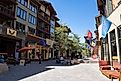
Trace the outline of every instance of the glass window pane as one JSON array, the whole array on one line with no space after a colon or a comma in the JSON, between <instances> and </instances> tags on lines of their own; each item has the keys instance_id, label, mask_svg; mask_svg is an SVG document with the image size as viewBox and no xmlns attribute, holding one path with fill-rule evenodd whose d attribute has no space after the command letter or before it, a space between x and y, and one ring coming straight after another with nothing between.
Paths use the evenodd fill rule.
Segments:
<instances>
[{"instance_id":1,"label":"glass window pane","mask_svg":"<svg viewBox=\"0 0 121 81\"><path fill-rule=\"evenodd\" d=\"M30 11L32 7L30 3L29 7Z\"/></svg>"},{"instance_id":2,"label":"glass window pane","mask_svg":"<svg viewBox=\"0 0 121 81\"><path fill-rule=\"evenodd\" d=\"M20 16L20 8L17 7L17 16Z\"/></svg>"},{"instance_id":3,"label":"glass window pane","mask_svg":"<svg viewBox=\"0 0 121 81\"><path fill-rule=\"evenodd\" d=\"M28 5L26 1L25 2L25 6L27 6Z\"/></svg>"},{"instance_id":4,"label":"glass window pane","mask_svg":"<svg viewBox=\"0 0 121 81\"><path fill-rule=\"evenodd\" d=\"M24 11L23 19L26 19L26 12Z\"/></svg>"},{"instance_id":5,"label":"glass window pane","mask_svg":"<svg viewBox=\"0 0 121 81\"><path fill-rule=\"evenodd\" d=\"M29 16L28 20L30 23L31 17L30 13Z\"/></svg>"},{"instance_id":6,"label":"glass window pane","mask_svg":"<svg viewBox=\"0 0 121 81\"><path fill-rule=\"evenodd\" d=\"M21 0L21 4L25 5L24 4L24 0Z\"/></svg>"},{"instance_id":7,"label":"glass window pane","mask_svg":"<svg viewBox=\"0 0 121 81\"><path fill-rule=\"evenodd\" d=\"M36 14L37 12L37 8L36 7L34 11L35 11Z\"/></svg>"},{"instance_id":8,"label":"glass window pane","mask_svg":"<svg viewBox=\"0 0 121 81\"><path fill-rule=\"evenodd\" d=\"M23 10L21 10L20 18L21 17L22 19L23 15Z\"/></svg>"},{"instance_id":9,"label":"glass window pane","mask_svg":"<svg viewBox=\"0 0 121 81\"><path fill-rule=\"evenodd\" d=\"M34 24L36 24L36 18L34 18Z\"/></svg>"},{"instance_id":10,"label":"glass window pane","mask_svg":"<svg viewBox=\"0 0 121 81\"><path fill-rule=\"evenodd\" d=\"M19 2L22 0L17 0Z\"/></svg>"},{"instance_id":11,"label":"glass window pane","mask_svg":"<svg viewBox=\"0 0 121 81\"><path fill-rule=\"evenodd\" d=\"M34 11L34 7L32 5L32 11Z\"/></svg>"},{"instance_id":12,"label":"glass window pane","mask_svg":"<svg viewBox=\"0 0 121 81\"><path fill-rule=\"evenodd\" d=\"M30 22L32 23L33 18L31 14L31 18Z\"/></svg>"}]
</instances>

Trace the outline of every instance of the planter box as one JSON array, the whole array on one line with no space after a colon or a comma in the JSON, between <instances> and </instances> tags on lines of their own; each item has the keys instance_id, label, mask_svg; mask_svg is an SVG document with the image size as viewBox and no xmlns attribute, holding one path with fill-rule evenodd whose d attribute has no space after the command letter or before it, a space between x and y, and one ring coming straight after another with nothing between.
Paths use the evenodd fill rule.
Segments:
<instances>
[{"instance_id":1,"label":"planter box","mask_svg":"<svg viewBox=\"0 0 121 81\"><path fill-rule=\"evenodd\" d=\"M5 63L0 63L0 73L2 73L6 71L8 71L8 65Z\"/></svg>"}]
</instances>

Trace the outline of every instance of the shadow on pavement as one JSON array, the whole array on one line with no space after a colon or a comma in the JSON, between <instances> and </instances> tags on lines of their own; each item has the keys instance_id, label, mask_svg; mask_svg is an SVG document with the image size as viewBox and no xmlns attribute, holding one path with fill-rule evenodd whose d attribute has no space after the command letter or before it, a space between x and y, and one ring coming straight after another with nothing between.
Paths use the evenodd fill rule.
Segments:
<instances>
[{"instance_id":1,"label":"shadow on pavement","mask_svg":"<svg viewBox=\"0 0 121 81\"><path fill-rule=\"evenodd\" d=\"M43 61L40 65L39 62L30 62L32 63L25 65L27 66L15 65L17 66L11 65L9 65L9 71L5 72L1 74L0 75L0 81L17 81L24 78L37 74L48 70L55 69L53 68L45 68L48 66L68 66L64 64L57 64L55 60L50 60L48 61Z\"/></svg>"}]
</instances>

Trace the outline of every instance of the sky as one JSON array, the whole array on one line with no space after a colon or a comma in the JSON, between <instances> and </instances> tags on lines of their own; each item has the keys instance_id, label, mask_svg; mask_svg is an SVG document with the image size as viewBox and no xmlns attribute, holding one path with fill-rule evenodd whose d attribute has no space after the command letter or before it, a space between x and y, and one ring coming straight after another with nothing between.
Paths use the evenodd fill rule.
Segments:
<instances>
[{"instance_id":1,"label":"sky","mask_svg":"<svg viewBox=\"0 0 121 81\"><path fill-rule=\"evenodd\" d=\"M84 37L87 33L88 29L89 30L93 33L93 37L95 37L94 32L95 28L96 30L95 23L95 16L99 15L98 14L97 5L96 0L47 0L52 3L52 5L57 13L57 17L61 20L59 22L62 24L66 24L72 31L74 33L79 35L77 36L81 36L80 41L83 42L84 42Z\"/></svg>"}]
</instances>

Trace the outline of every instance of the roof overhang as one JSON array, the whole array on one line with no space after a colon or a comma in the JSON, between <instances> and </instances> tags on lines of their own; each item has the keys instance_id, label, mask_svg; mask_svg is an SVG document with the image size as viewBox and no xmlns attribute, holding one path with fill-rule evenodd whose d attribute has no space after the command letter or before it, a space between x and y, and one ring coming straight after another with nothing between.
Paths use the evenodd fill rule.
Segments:
<instances>
[{"instance_id":1,"label":"roof overhang","mask_svg":"<svg viewBox=\"0 0 121 81\"><path fill-rule=\"evenodd\" d=\"M47 1L42 0L42 1L39 2L41 3L49 9L51 13L55 14L53 15L57 15L57 14L51 3Z\"/></svg>"}]
</instances>

